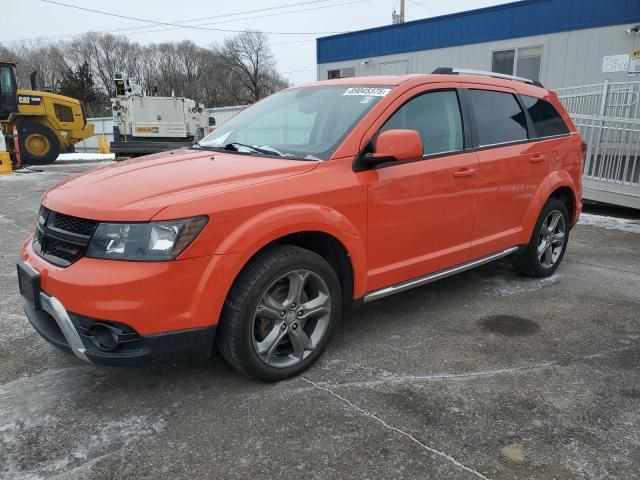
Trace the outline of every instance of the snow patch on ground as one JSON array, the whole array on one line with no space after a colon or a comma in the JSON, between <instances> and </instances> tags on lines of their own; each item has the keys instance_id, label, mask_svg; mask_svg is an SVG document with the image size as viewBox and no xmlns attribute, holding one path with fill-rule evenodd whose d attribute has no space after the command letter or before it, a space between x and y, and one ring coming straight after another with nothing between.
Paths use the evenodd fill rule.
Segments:
<instances>
[{"instance_id":1,"label":"snow patch on ground","mask_svg":"<svg viewBox=\"0 0 640 480\"><path fill-rule=\"evenodd\" d=\"M482 295L503 297L515 294L529 292L541 289L549 285L553 285L561 280L562 275L558 274L552 276L547 278L535 279L513 275L514 276L497 276L484 279L487 284L481 291Z\"/></svg>"},{"instance_id":2,"label":"snow patch on ground","mask_svg":"<svg viewBox=\"0 0 640 480\"><path fill-rule=\"evenodd\" d=\"M98 153L88 153L68 153L59 155L56 162L75 161L83 160L84 161L92 161L115 160L115 154L113 153L104 154Z\"/></svg>"},{"instance_id":3,"label":"snow patch on ground","mask_svg":"<svg viewBox=\"0 0 640 480\"><path fill-rule=\"evenodd\" d=\"M59 175L60 172L49 170L46 171L31 171L15 172L15 170L13 174L5 175L0 176L0 183L4 182L21 181L36 181L43 180L47 182L51 181L51 176L55 175Z\"/></svg>"},{"instance_id":4,"label":"snow patch on ground","mask_svg":"<svg viewBox=\"0 0 640 480\"><path fill-rule=\"evenodd\" d=\"M586 213L581 213L578 224L600 227L602 228L616 230L633 233L640 233L640 220L636 220L590 214Z\"/></svg>"},{"instance_id":5,"label":"snow patch on ground","mask_svg":"<svg viewBox=\"0 0 640 480\"><path fill-rule=\"evenodd\" d=\"M72 367L46 371L36 375L25 377L0 385L0 478L10 478L16 480L86 478L98 460L110 455L115 454L147 437L155 435L165 430L166 424L163 413L147 409L143 412L131 413L114 418L103 417L89 405L83 407L79 402L79 392L96 391L107 378L91 368ZM40 435L44 432L61 431L70 424L79 424L72 435Z\"/></svg>"}]
</instances>

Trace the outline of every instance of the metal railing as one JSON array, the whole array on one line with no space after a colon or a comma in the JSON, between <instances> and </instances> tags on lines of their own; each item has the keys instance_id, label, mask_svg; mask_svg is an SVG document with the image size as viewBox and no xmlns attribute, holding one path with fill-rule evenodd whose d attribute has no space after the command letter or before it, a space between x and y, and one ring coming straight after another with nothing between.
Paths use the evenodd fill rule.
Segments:
<instances>
[{"instance_id":1,"label":"metal railing","mask_svg":"<svg viewBox=\"0 0 640 480\"><path fill-rule=\"evenodd\" d=\"M584 198L640 208L640 82L607 82L599 84L565 88L556 91L559 98L572 118L577 128L588 145L583 181L585 189Z\"/></svg>"}]
</instances>

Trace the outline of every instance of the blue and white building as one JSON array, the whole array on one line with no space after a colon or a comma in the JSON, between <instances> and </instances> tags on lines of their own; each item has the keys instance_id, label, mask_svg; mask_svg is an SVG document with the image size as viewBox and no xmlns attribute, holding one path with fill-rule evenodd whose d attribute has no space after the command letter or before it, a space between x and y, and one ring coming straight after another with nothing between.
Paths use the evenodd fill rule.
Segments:
<instances>
[{"instance_id":1,"label":"blue and white building","mask_svg":"<svg viewBox=\"0 0 640 480\"><path fill-rule=\"evenodd\" d=\"M556 91L588 145L583 181L585 199L627 206L640 209L640 0L522 0L516 2L465 12L319 38L317 42L317 76L319 80L355 76L418 73L429 73L440 66L496 72L533 79Z\"/></svg>"},{"instance_id":2,"label":"blue and white building","mask_svg":"<svg viewBox=\"0 0 640 480\"><path fill-rule=\"evenodd\" d=\"M428 73L441 66L493 71L535 79L552 88L599 83L605 80L623 81L640 69L640 54L635 61L632 54L640 48L640 0L522 0L516 2L470 11L319 38L317 42L317 74L319 80L340 77L416 73Z\"/></svg>"}]
</instances>

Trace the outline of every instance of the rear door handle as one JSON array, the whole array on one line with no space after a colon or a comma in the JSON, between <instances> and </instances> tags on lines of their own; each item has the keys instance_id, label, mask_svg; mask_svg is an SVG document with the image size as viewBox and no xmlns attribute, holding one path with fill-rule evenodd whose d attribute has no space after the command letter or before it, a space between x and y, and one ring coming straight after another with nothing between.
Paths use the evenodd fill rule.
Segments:
<instances>
[{"instance_id":1,"label":"rear door handle","mask_svg":"<svg viewBox=\"0 0 640 480\"><path fill-rule=\"evenodd\" d=\"M545 156L542 154L535 154L530 157L530 162L535 163L539 163L545 160Z\"/></svg>"},{"instance_id":2,"label":"rear door handle","mask_svg":"<svg viewBox=\"0 0 640 480\"><path fill-rule=\"evenodd\" d=\"M453 176L457 178L472 176L477 174L477 170L478 169L465 167L458 170L453 173Z\"/></svg>"}]
</instances>

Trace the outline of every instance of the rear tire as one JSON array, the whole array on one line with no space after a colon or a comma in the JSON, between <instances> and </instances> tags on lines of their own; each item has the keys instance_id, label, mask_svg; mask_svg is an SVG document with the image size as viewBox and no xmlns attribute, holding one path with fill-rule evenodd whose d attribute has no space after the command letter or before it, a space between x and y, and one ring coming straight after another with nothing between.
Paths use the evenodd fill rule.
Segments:
<instances>
[{"instance_id":1,"label":"rear tire","mask_svg":"<svg viewBox=\"0 0 640 480\"><path fill-rule=\"evenodd\" d=\"M283 380L304 371L318 359L330 340L340 319L342 302L340 282L335 271L325 259L314 252L293 245L278 245L266 249L251 260L236 280L225 303L216 337L216 344L224 359L238 371L262 381L271 382Z\"/></svg>"},{"instance_id":2,"label":"rear tire","mask_svg":"<svg viewBox=\"0 0 640 480\"><path fill-rule=\"evenodd\" d=\"M48 127L42 124L31 122L23 122L18 127L19 139L21 158L22 164L33 165L43 165L50 164L56 161L60 153L60 143L58 138L54 132Z\"/></svg>"},{"instance_id":3,"label":"rear tire","mask_svg":"<svg viewBox=\"0 0 640 480\"><path fill-rule=\"evenodd\" d=\"M569 214L565 203L556 198L551 197L547 202L542 210L534 228L530 243L517 255L515 263L516 268L522 275L539 278L547 277L553 274L560 264L564 256L569 236Z\"/></svg>"}]
</instances>

